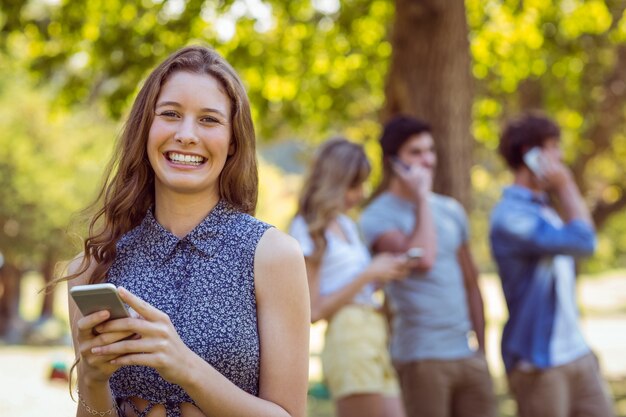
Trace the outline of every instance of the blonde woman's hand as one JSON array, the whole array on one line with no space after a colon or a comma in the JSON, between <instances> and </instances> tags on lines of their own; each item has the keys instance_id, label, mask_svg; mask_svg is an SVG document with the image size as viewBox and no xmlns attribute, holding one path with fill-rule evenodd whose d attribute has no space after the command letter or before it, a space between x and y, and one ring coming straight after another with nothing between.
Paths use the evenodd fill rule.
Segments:
<instances>
[{"instance_id":1,"label":"blonde woman's hand","mask_svg":"<svg viewBox=\"0 0 626 417\"><path fill-rule=\"evenodd\" d=\"M396 255L389 253L382 253L373 257L371 262L366 271L372 276L375 281L382 282L387 282L392 280L401 279L407 276L409 272L409 269L406 258L402 255Z\"/></svg>"},{"instance_id":2,"label":"blonde woman's hand","mask_svg":"<svg viewBox=\"0 0 626 417\"><path fill-rule=\"evenodd\" d=\"M120 287L118 291L120 296L141 318L130 318L114 320L97 326L96 331L104 333L130 333L138 336L111 344L97 346L92 349L93 353L99 356L115 359L110 361L111 366L139 365L154 368L163 378L172 383L177 384L182 380L189 365L186 361L194 354L184 343L180 338L168 315L142 300L125 289Z\"/></svg>"}]
</instances>

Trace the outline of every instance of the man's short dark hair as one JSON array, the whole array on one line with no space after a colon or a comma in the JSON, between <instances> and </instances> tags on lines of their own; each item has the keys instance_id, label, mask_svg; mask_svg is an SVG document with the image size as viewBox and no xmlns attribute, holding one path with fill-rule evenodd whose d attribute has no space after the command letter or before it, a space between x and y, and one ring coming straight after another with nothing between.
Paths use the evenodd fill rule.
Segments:
<instances>
[{"instance_id":1,"label":"man's short dark hair","mask_svg":"<svg viewBox=\"0 0 626 417\"><path fill-rule=\"evenodd\" d=\"M511 169L516 170L524 164L523 159L523 154L527 151L534 147L542 147L548 139L560 139L560 130L557 124L548 117L538 113L527 113L518 118L507 123L501 135L499 146L499 152L505 160L507 164Z\"/></svg>"},{"instance_id":2,"label":"man's short dark hair","mask_svg":"<svg viewBox=\"0 0 626 417\"><path fill-rule=\"evenodd\" d=\"M427 132L431 132L431 127L425 122L409 116L396 116L387 122L384 126L382 135L380 139L381 148L384 156L393 156L397 155L398 151L401 147L411 136Z\"/></svg>"}]
</instances>

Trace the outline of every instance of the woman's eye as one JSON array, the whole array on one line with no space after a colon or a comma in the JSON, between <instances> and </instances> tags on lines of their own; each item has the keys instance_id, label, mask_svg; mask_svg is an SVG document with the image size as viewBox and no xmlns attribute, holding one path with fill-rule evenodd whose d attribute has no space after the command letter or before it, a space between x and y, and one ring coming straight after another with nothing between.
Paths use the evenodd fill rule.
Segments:
<instances>
[{"instance_id":1,"label":"woman's eye","mask_svg":"<svg viewBox=\"0 0 626 417\"><path fill-rule=\"evenodd\" d=\"M216 118L208 116L205 116L201 118L201 121L205 123L217 123L219 122Z\"/></svg>"},{"instance_id":2,"label":"woman's eye","mask_svg":"<svg viewBox=\"0 0 626 417\"><path fill-rule=\"evenodd\" d=\"M164 111L159 114L160 116L169 117L175 117L178 115L174 112L172 111Z\"/></svg>"}]
</instances>

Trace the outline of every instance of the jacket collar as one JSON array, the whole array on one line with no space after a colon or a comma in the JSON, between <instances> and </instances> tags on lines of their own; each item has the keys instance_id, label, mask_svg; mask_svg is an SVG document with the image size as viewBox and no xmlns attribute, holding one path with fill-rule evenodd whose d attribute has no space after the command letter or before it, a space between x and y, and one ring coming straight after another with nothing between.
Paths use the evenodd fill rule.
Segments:
<instances>
[{"instance_id":1,"label":"jacket collar","mask_svg":"<svg viewBox=\"0 0 626 417\"><path fill-rule=\"evenodd\" d=\"M514 184L505 188L503 192L503 197L506 199L520 200L542 205L549 205L549 199L547 193L543 192L535 192L525 187L518 185Z\"/></svg>"}]
</instances>

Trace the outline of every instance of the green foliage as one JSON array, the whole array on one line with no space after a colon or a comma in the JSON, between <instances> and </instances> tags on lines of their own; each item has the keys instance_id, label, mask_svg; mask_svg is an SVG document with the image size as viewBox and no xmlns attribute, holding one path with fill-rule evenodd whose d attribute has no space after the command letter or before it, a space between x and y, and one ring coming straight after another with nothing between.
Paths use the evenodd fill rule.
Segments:
<instances>
[{"instance_id":1,"label":"green foliage","mask_svg":"<svg viewBox=\"0 0 626 417\"><path fill-rule=\"evenodd\" d=\"M78 249L75 243L70 241L66 232L68 226L77 220L76 213L86 206L95 195L95 187L115 136L114 123L100 116L93 110L82 110L71 113L49 105L50 94L41 90L35 90L22 76L16 75L8 65L1 65L0 70L0 107L4 108L0 116L0 123L3 127L0 137L0 248L10 261L22 267L37 268L46 256L57 259L74 255Z\"/></svg>"},{"instance_id":2,"label":"green foliage","mask_svg":"<svg viewBox=\"0 0 626 417\"><path fill-rule=\"evenodd\" d=\"M188 43L211 44L233 64L249 89L255 123L264 142L296 137L315 143L339 131L364 144L374 163L374 183L379 177L379 152L375 140L379 132L377 113L384 101L384 80L393 47L388 38L395 5L389 0L312 1L244 0L199 1L195 0L97 0L89 1L5 0L0 11L0 47L19 68L27 67L37 86L45 86L46 98L54 98L53 108L59 114L68 109L76 119L62 123L87 126L99 123L78 120L89 113L78 109L100 105L115 119L121 119L145 74L168 53ZM495 152L502 122L526 109L539 108L554 116L562 126L565 154L601 228L600 253L588 266L593 269L626 264L626 242L621 238L626 222L626 174L623 162L626 157L626 33L625 2L618 0L465 0L476 89L472 132L477 142L471 174L475 203L471 216L476 253L485 270L491 268L486 234L488 213L499 197L499 189L511 179ZM0 173L5 179L13 169L24 173L42 161L14 161L10 155L40 150L40 141L16 146L1 156ZM18 195L23 202L6 211L12 216L29 216L29 200L14 189L25 185L16 181L0 195ZM263 172L291 190L292 183L268 167ZM286 198L272 185L262 185L271 198ZM21 135L31 135L15 118L11 128ZM29 186L54 188L44 176ZM267 211L267 216L282 225L284 215ZM47 123L42 123L36 136L48 131ZM46 119L42 100L37 117ZM266 210L261 201L260 214Z\"/></svg>"},{"instance_id":3,"label":"green foliage","mask_svg":"<svg viewBox=\"0 0 626 417\"><path fill-rule=\"evenodd\" d=\"M626 172L623 162L626 136L624 136L626 107L626 64L624 2L605 0L520 1L466 0L474 74L478 82L477 95L474 106L474 135L479 145L476 160L482 166L475 169L472 175L478 213L486 201L493 201L493 184L503 184L502 165L493 160L502 121L527 109L541 109L556 119L563 129L562 137L567 164L572 166L575 177L593 211L595 220L602 229L598 254L589 265L593 270L625 264L626 245L616 235L626 221L623 209L626 205ZM491 184L487 188L484 174L477 174L487 168ZM604 227L607 220L614 214L614 218Z\"/></svg>"},{"instance_id":4,"label":"green foliage","mask_svg":"<svg viewBox=\"0 0 626 417\"><path fill-rule=\"evenodd\" d=\"M383 80L392 47L385 39L393 8L390 2L382 0L356 0L342 3L334 10L331 2L231 1L114 0L57 2L14 0L10 7L5 8L0 19L0 46L29 62L33 72L41 81L50 82L58 89L58 97L64 105L96 99L104 101L111 115L118 119L125 110L140 81L154 65L175 49L191 43L208 43L220 51L239 72L247 85L254 107L254 117L263 139L292 136L295 130L303 137L319 139L342 123L351 124L365 118L374 118L383 101Z\"/></svg>"}]
</instances>

